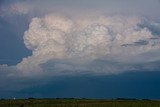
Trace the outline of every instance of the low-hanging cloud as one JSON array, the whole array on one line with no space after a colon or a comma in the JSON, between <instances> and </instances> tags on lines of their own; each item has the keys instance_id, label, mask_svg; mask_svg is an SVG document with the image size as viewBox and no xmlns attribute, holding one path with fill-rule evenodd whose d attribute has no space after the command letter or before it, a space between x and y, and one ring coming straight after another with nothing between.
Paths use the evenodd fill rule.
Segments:
<instances>
[{"instance_id":1,"label":"low-hanging cloud","mask_svg":"<svg viewBox=\"0 0 160 107\"><path fill-rule=\"evenodd\" d=\"M160 60L159 56L154 56L145 53L159 53L160 45L160 37L154 34L154 30L150 29L148 24L145 25L144 20L153 25L150 21L140 17L120 16L121 15L114 16L84 17L83 19L79 18L69 18L65 16L59 15L49 14L41 18L37 17L33 18L29 26L29 28L24 34L24 43L28 49L32 50L32 56L25 58L18 65L17 63L17 68L25 74L35 73L36 74L43 73L55 75L72 74L80 73L84 74L88 73L93 74L115 74L120 73L125 71L136 70L153 70L158 67L152 66L146 68L145 63L147 66L151 63ZM153 22L158 26L160 24Z\"/></svg>"}]
</instances>

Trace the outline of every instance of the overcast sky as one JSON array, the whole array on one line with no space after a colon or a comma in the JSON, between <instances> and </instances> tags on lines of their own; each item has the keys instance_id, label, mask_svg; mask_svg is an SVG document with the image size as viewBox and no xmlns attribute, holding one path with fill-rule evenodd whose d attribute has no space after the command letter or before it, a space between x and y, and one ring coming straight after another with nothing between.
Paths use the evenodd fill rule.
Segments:
<instances>
[{"instance_id":1,"label":"overcast sky","mask_svg":"<svg viewBox=\"0 0 160 107\"><path fill-rule=\"evenodd\" d=\"M0 79L0 96L8 98L14 97L82 97L103 98L126 97L146 98L159 99L160 93L158 90L160 88L158 76L160 69L160 17L160 0L78 0L9 0L1 0L0 3ZM131 87L128 91L124 89ZM75 92L71 92L74 88ZM99 93L100 89L103 93ZM136 86L140 89L135 89ZM108 89L113 88L113 91ZM109 91L104 91L105 88ZM49 94L50 91L54 94ZM138 86L135 85L139 82Z\"/></svg>"}]
</instances>

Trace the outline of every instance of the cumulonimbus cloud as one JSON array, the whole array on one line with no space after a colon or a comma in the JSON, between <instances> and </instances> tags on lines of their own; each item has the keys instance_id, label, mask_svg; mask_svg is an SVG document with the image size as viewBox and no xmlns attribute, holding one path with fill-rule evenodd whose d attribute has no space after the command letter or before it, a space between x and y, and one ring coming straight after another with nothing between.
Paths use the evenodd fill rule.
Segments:
<instances>
[{"instance_id":1,"label":"cumulonimbus cloud","mask_svg":"<svg viewBox=\"0 0 160 107\"><path fill-rule=\"evenodd\" d=\"M105 75L116 74L135 71L139 72L143 71L159 71L160 67L160 23L155 21L159 15L157 10L159 10L157 1L143 0L131 2L127 0L125 0L125 4L120 1L115 2L111 0L107 1L98 1L92 4L90 0L81 1L69 0L71 2L56 0L26 0L28 1L16 0L12 1L4 0L0 5L0 18L4 18L6 22L13 22L18 25L18 33L21 27L21 22L18 23L14 22L17 18L21 17L26 24L22 25L26 30L23 36L25 47L32 51L32 55L27 57L23 58L21 62L16 65L11 66L7 65L0 65L0 91L5 94L8 93L10 97L12 95L8 92L17 92L22 89L30 87L44 84L49 81L53 82L52 78L57 77L79 75L83 76L84 75ZM142 14L148 18L136 16ZM25 26L30 22L29 27ZM142 7L144 1L146 5ZM127 15L122 17L120 14ZM147 8L151 6L155 8ZM133 17L129 15L133 13ZM136 5L133 6L134 2ZM96 4L99 3L99 6ZM85 4L85 6L81 5Z\"/></svg>"},{"instance_id":2,"label":"cumulonimbus cloud","mask_svg":"<svg viewBox=\"0 0 160 107\"><path fill-rule=\"evenodd\" d=\"M32 72L36 73L45 72L56 74L85 73L100 73L110 74L119 73L124 71L142 69L154 69L154 67L147 68L144 64L149 63L160 60L159 56L154 56L145 53L159 53L160 45L160 38L158 35L154 35L154 30L149 27L144 21L151 24L150 26L155 25L150 21L143 18L138 17L120 16L106 16L92 17L76 18L69 18L65 16L49 14L41 18L37 17L33 18L29 26L29 28L24 34L24 43L28 49L32 50L32 56L25 58L18 65L17 63L17 68L22 71L26 74L30 74ZM135 66L136 64L144 65L139 67ZM156 25L160 25L157 22Z\"/></svg>"}]
</instances>

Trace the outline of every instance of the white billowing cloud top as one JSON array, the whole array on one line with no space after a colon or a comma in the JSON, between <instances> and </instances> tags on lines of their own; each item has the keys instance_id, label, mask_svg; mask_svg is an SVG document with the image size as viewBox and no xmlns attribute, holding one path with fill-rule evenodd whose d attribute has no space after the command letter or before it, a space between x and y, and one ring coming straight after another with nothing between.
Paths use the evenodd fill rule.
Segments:
<instances>
[{"instance_id":1,"label":"white billowing cloud top","mask_svg":"<svg viewBox=\"0 0 160 107\"><path fill-rule=\"evenodd\" d=\"M101 16L93 17L83 16L83 18L69 18L65 16L59 15L49 14L43 17L37 17L33 18L29 26L29 28L24 34L24 43L28 49L32 50L32 56L25 58L17 65L17 69L21 71L25 74L35 73L36 74L43 73L47 73L55 75L72 74L80 73L103 74L115 74L131 70L148 70L157 69L157 66L153 66L149 64L160 60L160 57L157 55L154 56L149 53L159 54L160 45L160 39L159 35L154 35L154 33L150 27L158 28L160 25L159 23L155 23L143 18L130 16Z\"/></svg>"}]
</instances>

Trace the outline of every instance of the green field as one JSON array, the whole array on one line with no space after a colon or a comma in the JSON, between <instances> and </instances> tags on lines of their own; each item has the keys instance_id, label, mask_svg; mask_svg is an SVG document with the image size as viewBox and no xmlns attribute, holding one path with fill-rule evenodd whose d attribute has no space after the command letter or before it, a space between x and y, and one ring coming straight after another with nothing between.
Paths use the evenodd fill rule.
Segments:
<instances>
[{"instance_id":1,"label":"green field","mask_svg":"<svg viewBox=\"0 0 160 107\"><path fill-rule=\"evenodd\" d=\"M0 107L160 107L160 101L143 100L101 100L85 99L19 99L15 100L0 100Z\"/></svg>"}]
</instances>

